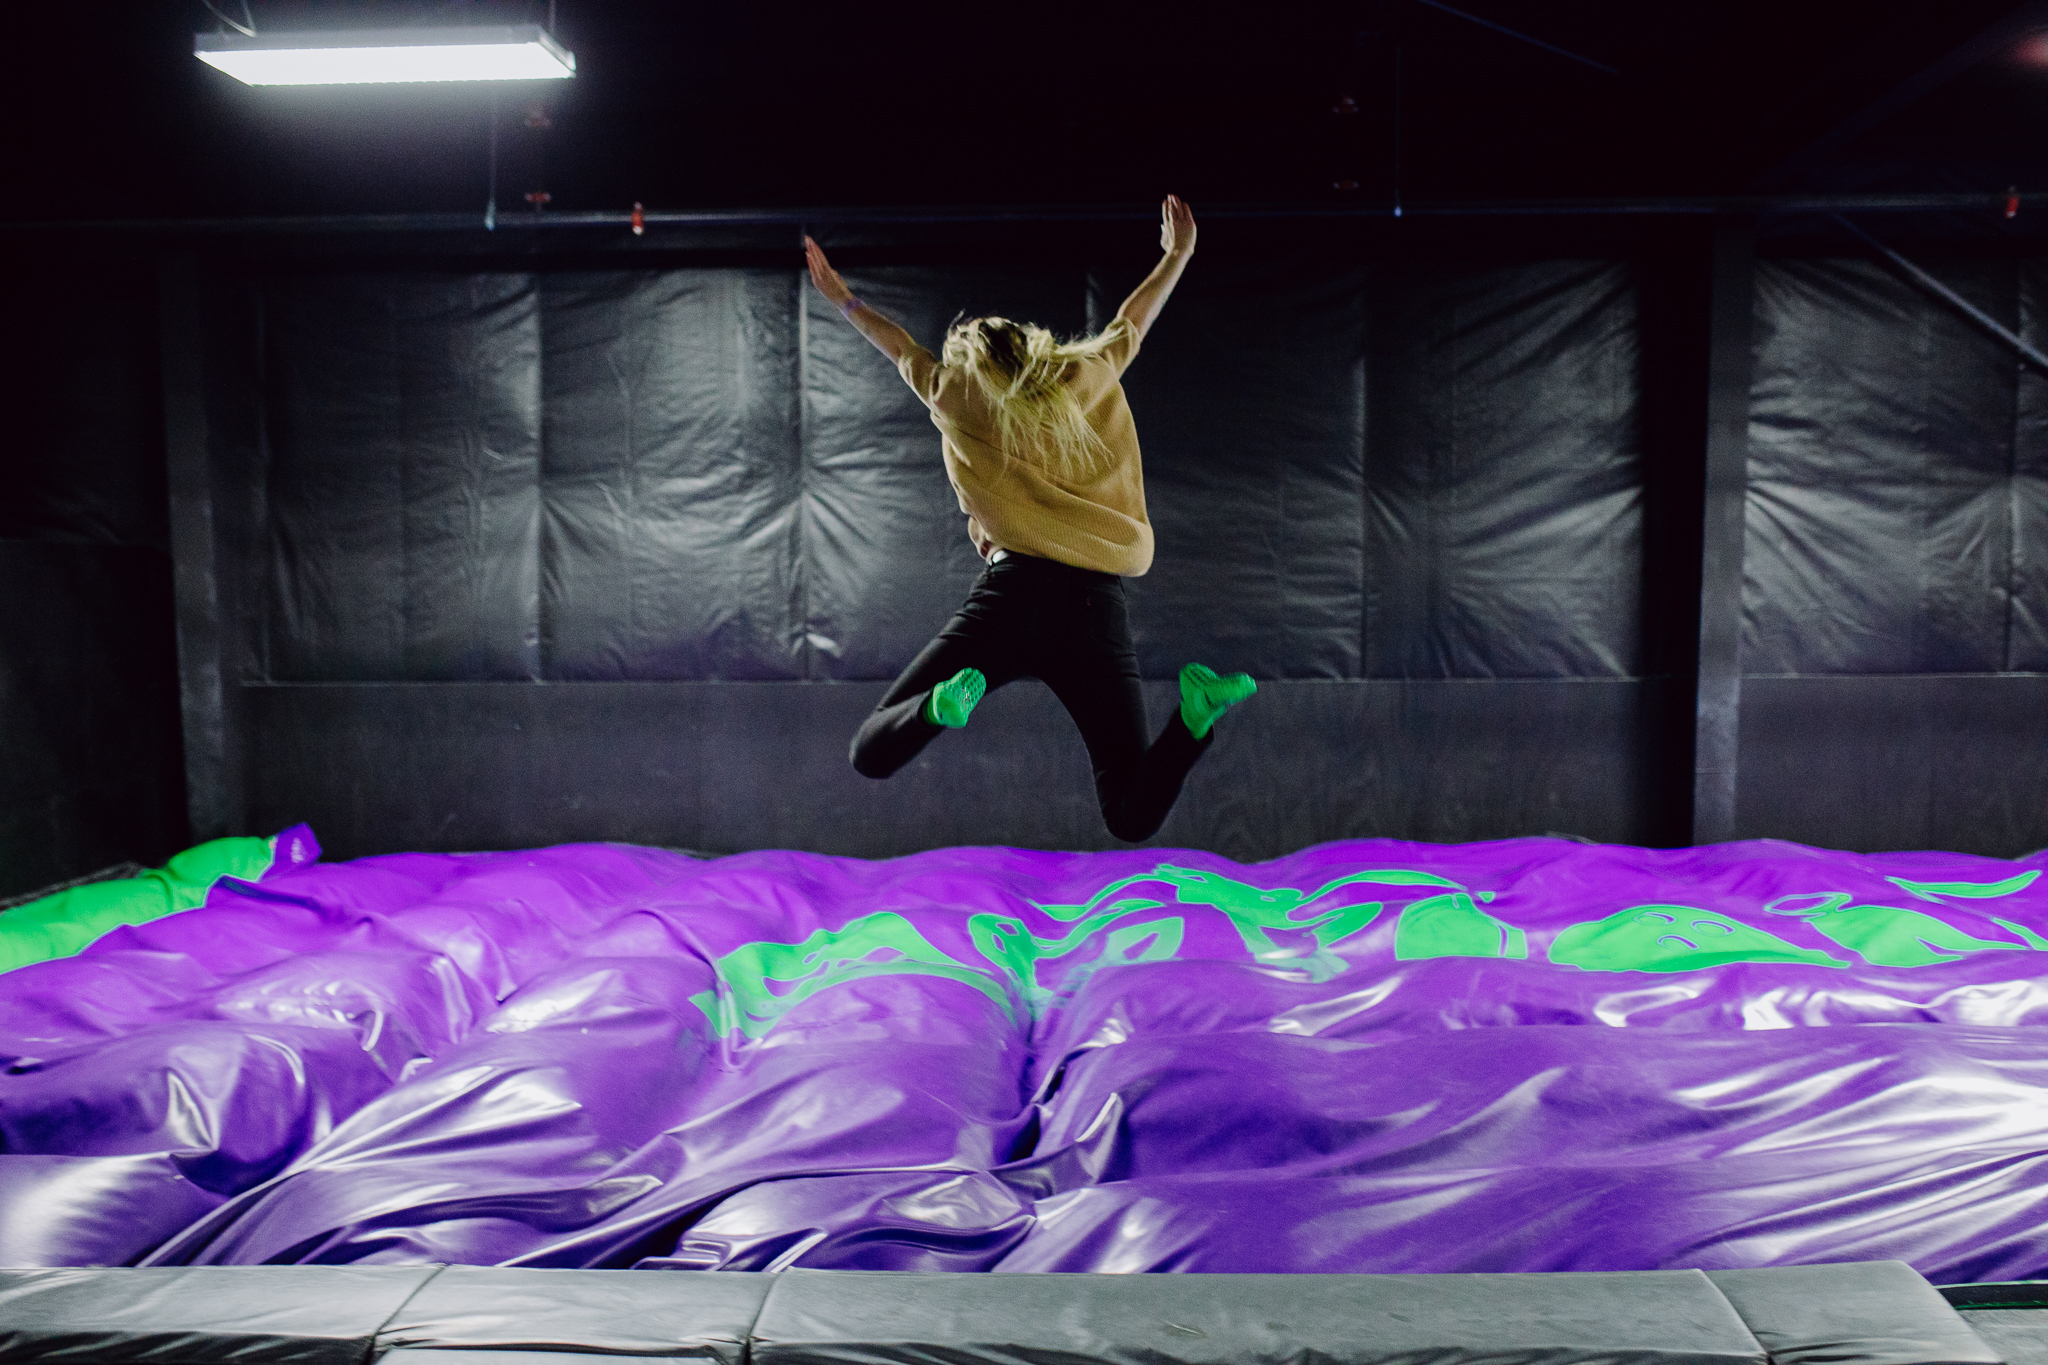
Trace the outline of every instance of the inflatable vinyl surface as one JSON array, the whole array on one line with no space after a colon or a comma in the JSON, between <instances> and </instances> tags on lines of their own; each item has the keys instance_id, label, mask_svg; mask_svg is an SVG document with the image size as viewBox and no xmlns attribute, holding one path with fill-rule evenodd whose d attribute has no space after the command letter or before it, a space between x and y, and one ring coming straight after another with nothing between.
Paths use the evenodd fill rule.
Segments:
<instances>
[{"instance_id":1,"label":"inflatable vinyl surface","mask_svg":"<svg viewBox=\"0 0 2048 1365\"><path fill-rule=\"evenodd\" d=\"M2048 1275L2048 889L2045 857L2009 862L1945 854L1848 855L1775 842L1663 851L1527 839L1457 846L1345 841L1251 867L1196 852L1054 853L968 847L879 862L775 851L707 860L625 844L278 865L259 881L220 881L202 907L114 930L79 953L0 975L0 1265L460 1263L566 1267L1063 1271L1523 1271L1741 1267L1900 1258L1939 1283Z\"/></svg>"}]
</instances>

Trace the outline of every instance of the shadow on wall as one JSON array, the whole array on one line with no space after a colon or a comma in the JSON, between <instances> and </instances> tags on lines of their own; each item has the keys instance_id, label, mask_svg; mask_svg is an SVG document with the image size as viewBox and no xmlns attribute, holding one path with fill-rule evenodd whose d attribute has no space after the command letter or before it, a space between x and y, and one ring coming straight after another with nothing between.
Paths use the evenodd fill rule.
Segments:
<instances>
[{"instance_id":1,"label":"shadow on wall","mask_svg":"<svg viewBox=\"0 0 2048 1365\"><path fill-rule=\"evenodd\" d=\"M157 863L189 842L185 811L156 342L154 280L148 262L96 256L82 261L40 259L9 287L13 330L21 338L0 378L9 423L0 465L0 899L125 862Z\"/></svg>"}]
</instances>

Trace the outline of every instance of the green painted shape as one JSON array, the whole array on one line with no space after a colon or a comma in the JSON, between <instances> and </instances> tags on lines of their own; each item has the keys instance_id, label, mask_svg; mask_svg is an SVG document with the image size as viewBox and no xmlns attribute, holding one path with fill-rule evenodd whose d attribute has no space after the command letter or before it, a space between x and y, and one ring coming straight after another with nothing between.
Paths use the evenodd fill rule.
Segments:
<instances>
[{"instance_id":1,"label":"green painted shape","mask_svg":"<svg viewBox=\"0 0 2048 1365\"><path fill-rule=\"evenodd\" d=\"M2021 944L1975 938L1935 917L1910 909L1874 905L1844 906L1813 916L1809 921L1815 930L1876 966L1915 967L1956 960L1961 955L1984 950L2025 950Z\"/></svg>"},{"instance_id":2,"label":"green painted shape","mask_svg":"<svg viewBox=\"0 0 2048 1365\"><path fill-rule=\"evenodd\" d=\"M1085 918L1095 912L1113 894L1132 886L1158 882L1162 879L1153 873L1146 873L1120 879L1105 886L1086 902L1076 904L1042 903L1031 902L1034 908L1058 921L1069 922Z\"/></svg>"},{"instance_id":3,"label":"green painted shape","mask_svg":"<svg viewBox=\"0 0 2048 1365\"><path fill-rule=\"evenodd\" d=\"M970 938L979 952L1008 979L1034 1012L1053 998L1055 993L1038 984L1036 967L1040 962L1068 957L1082 949L1095 935L1127 917L1162 907L1163 902L1135 897L1117 901L1081 920L1066 934L1052 939L1033 934L1024 922L1013 917L990 913L972 914L968 920ZM1178 950L1185 927L1175 919L1174 951ZM1133 878L1115 885L1115 890L1145 879ZM1151 955L1145 961L1166 960Z\"/></svg>"},{"instance_id":4,"label":"green painted shape","mask_svg":"<svg viewBox=\"0 0 2048 1365\"><path fill-rule=\"evenodd\" d=\"M1366 929L1384 908L1381 902L1364 902L1315 912L1313 902L1346 885L1427 886L1463 892L1459 884L1431 874L1404 869L1375 869L1335 879L1310 892L1291 888L1259 888L1208 872L1163 863L1153 875L1174 885L1179 903L1206 905L1223 913L1238 931L1248 951L1258 960L1292 960L1333 975L1345 965L1329 951L1338 943ZM1308 930L1318 950L1306 960L1272 938L1273 931L1298 932Z\"/></svg>"},{"instance_id":5,"label":"green painted shape","mask_svg":"<svg viewBox=\"0 0 2048 1365\"><path fill-rule=\"evenodd\" d=\"M1765 907L1768 912L1805 918L1820 934L1855 952L1875 966L1916 967L1957 960L1960 955L1987 950L2023 950L2023 944L1976 938L1937 918L1915 909L1874 905L1850 905L1848 892L1796 893L1776 899ZM1895 878L1888 879L1932 901L1936 893L1981 898L2006 895L2026 887L2037 874L2030 873L1998 883L1908 883ZM2027 946L2044 947L2038 937L2005 920L1993 921L2021 935Z\"/></svg>"},{"instance_id":6,"label":"green painted shape","mask_svg":"<svg viewBox=\"0 0 2048 1365\"><path fill-rule=\"evenodd\" d=\"M1339 877L1309 892L1289 887L1263 888L1199 869L1162 864L1148 873L1120 879L1079 904L1038 904L1034 907L1058 921L1079 921L1092 932L1119 917L1160 904L1152 901L1125 901L1101 908L1108 897L1135 885L1164 882L1174 887L1177 903L1208 906L1227 916L1255 959L1307 971L1314 981L1328 980L1348 965L1333 950L1335 945L1367 928L1384 908L1382 902L1365 902L1316 911L1313 902L1346 885L1428 886L1463 891L1459 884L1428 873L1405 869L1377 869ZM975 938L984 954L1019 976L1033 1001L1045 999L1031 974L1037 960L1071 951L1072 934L1062 940L1029 939L1022 923L997 916L975 916L993 933L989 939ZM1309 934L1316 947L1309 954L1274 939L1274 931Z\"/></svg>"},{"instance_id":7,"label":"green painted shape","mask_svg":"<svg viewBox=\"0 0 2048 1365\"><path fill-rule=\"evenodd\" d=\"M1570 926L1550 944L1549 961L1593 971L1683 972L1734 963L1791 963L1838 968L1851 964L1822 952L1803 949L1772 934L1710 911L1676 905L1641 905L1622 910L1604 919Z\"/></svg>"},{"instance_id":8,"label":"green painted shape","mask_svg":"<svg viewBox=\"0 0 2048 1365\"><path fill-rule=\"evenodd\" d=\"M1853 898L1848 892L1825 892L1821 893L1796 893L1780 897L1764 906L1765 912L1772 914L1809 918L1830 912L1848 903Z\"/></svg>"},{"instance_id":9,"label":"green painted shape","mask_svg":"<svg viewBox=\"0 0 2048 1365\"><path fill-rule=\"evenodd\" d=\"M2020 937L2030 948L2041 951L2048 951L2048 939L2023 926L2012 921L1992 916L1995 923Z\"/></svg>"},{"instance_id":10,"label":"green painted shape","mask_svg":"<svg viewBox=\"0 0 2048 1365\"><path fill-rule=\"evenodd\" d=\"M2042 873L2037 869L1998 882L1988 883L1955 882L1937 883L1923 883L1895 877L1887 877L1888 881L1914 896L1939 903L1942 897L1974 899L1990 899L2014 894L2029 887Z\"/></svg>"},{"instance_id":11,"label":"green painted shape","mask_svg":"<svg viewBox=\"0 0 2048 1365\"><path fill-rule=\"evenodd\" d=\"M234 837L210 841L175 855L163 869L153 869L137 877L89 883L0 912L0 972L76 954L107 933L122 926L138 925L202 905L213 885L224 876L255 881L271 868L273 841L255 837Z\"/></svg>"},{"instance_id":12,"label":"green painted shape","mask_svg":"<svg viewBox=\"0 0 2048 1365\"><path fill-rule=\"evenodd\" d=\"M1051 919L1069 927L1062 934L1040 935L1015 916L980 912L967 916L968 937L990 969L956 961L930 944L906 919L892 912L877 912L835 930L819 930L800 944L752 943L737 949L714 962L721 988L691 997L721 1035L760 1038L794 1005L843 982L879 975L920 974L958 980L991 997L1015 1021L1017 1000L1034 1016L1059 994L1038 981L1041 963L1076 957L1098 941L1101 951L1091 960L1074 962L1060 986L1066 990L1099 968L1173 960L1184 945L1186 926L1182 917L1139 919L1167 902L1119 893L1141 885L1171 884L1178 903L1213 907L1232 921L1253 957L1307 970L1313 980L1325 980L1346 968L1333 946L1367 928L1384 908L1379 901L1318 909L1314 902L1343 886L1358 884L1439 887L1463 894L1458 883L1411 869L1379 869L1338 878L1315 889L1261 888L1199 870L1163 864L1150 872L1113 881L1082 903L1034 905ZM1307 933L1316 948L1307 955L1272 936L1276 932ZM1526 956L1526 938L1510 929L1509 956Z\"/></svg>"},{"instance_id":13,"label":"green painted shape","mask_svg":"<svg viewBox=\"0 0 2048 1365\"><path fill-rule=\"evenodd\" d=\"M761 1037L790 1009L824 989L864 977L913 973L957 980L989 996L1015 1021L1019 1001L1033 1017L1060 993L1039 983L1041 964L1073 958L1059 989L1068 990L1100 967L1174 960L1187 929L1183 918L1140 919L1167 902L1119 894L1138 886L1170 884L1178 904L1208 906L1229 918L1254 960L1305 971L1313 981L1328 980L1347 968L1335 946L1368 928L1385 908L1377 901L1322 908L1316 902L1348 885L1437 888L1442 891L1405 907L1394 931L1397 960L1474 957L1527 960L1527 933L1489 915L1459 883L1412 869L1379 869L1343 876L1314 889L1264 888L1198 869L1162 863L1151 871L1115 880L1081 903L1034 905L1066 932L1039 936L1021 919L991 912L968 915L969 939L989 967L958 962L933 946L901 915L882 911L794 944L758 943L743 946L714 963L722 987L691 998L722 1033ZM1850 965L1715 913L1682 906L1646 905L1567 929L1550 946L1549 961L1596 971L1680 972L1738 962ZM1951 960L1954 953L2020 945L1970 938L1938 920L1906 909L1847 906L1848 892L1784 896L1766 909L1810 920L1823 934L1884 966ZM2032 883L2037 871L1998 883L1900 884L1916 894L1988 897L2010 894ZM2048 951L2048 940L2000 919L2032 947ZM1099 953L1084 961L1084 950L1099 942ZM1301 952L1304 933L1315 949Z\"/></svg>"},{"instance_id":14,"label":"green painted shape","mask_svg":"<svg viewBox=\"0 0 2048 1365\"><path fill-rule=\"evenodd\" d=\"M854 980L894 975L923 975L959 981L986 995L1014 1019L1010 994L987 972L956 961L933 945L903 916L885 911L857 918L837 930L818 930L798 945L761 941L739 947L712 963L723 989L692 996L692 1002L709 1017L722 1036L740 1032L751 1038L763 1037L786 1012L824 990Z\"/></svg>"},{"instance_id":15,"label":"green painted shape","mask_svg":"<svg viewBox=\"0 0 2048 1365\"><path fill-rule=\"evenodd\" d=\"M1395 958L1406 961L1456 957L1490 958L1527 957L1526 934L1479 909L1470 896L1458 892L1414 902L1402 910L1396 927Z\"/></svg>"},{"instance_id":16,"label":"green painted shape","mask_svg":"<svg viewBox=\"0 0 2048 1365\"><path fill-rule=\"evenodd\" d=\"M1101 965L1134 965L1172 960L1177 954L1184 940L1185 922L1182 917L1170 917L1164 919L1133 924L1113 931L1107 935L1101 961Z\"/></svg>"}]
</instances>

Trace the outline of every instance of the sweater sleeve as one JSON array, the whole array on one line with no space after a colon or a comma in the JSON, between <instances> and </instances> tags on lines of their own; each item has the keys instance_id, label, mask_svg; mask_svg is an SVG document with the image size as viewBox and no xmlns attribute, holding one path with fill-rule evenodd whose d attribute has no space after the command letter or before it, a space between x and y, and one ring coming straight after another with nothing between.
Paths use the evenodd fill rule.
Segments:
<instances>
[{"instance_id":1,"label":"sweater sleeve","mask_svg":"<svg viewBox=\"0 0 2048 1365\"><path fill-rule=\"evenodd\" d=\"M1100 353L1101 357L1110 363L1113 372L1119 379L1135 357L1140 347L1140 339L1136 326L1119 314L1103 331L1102 335L1108 339L1108 343Z\"/></svg>"},{"instance_id":2,"label":"sweater sleeve","mask_svg":"<svg viewBox=\"0 0 2048 1365\"><path fill-rule=\"evenodd\" d=\"M928 349L914 344L897 362L898 371L904 380L929 408L933 404L939 367L937 359Z\"/></svg>"}]
</instances>

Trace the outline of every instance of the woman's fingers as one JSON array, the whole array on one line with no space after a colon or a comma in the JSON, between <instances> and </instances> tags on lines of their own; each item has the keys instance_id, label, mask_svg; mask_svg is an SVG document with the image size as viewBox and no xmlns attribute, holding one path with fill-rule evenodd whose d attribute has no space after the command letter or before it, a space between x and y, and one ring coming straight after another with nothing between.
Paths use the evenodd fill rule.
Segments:
<instances>
[{"instance_id":1,"label":"woman's fingers","mask_svg":"<svg viewBox=\"0 0 2048 1365\"><path fill-rule=\"evenodd\" d=\"M1176 195L1168 195L1162 207L1162 247L1169 251L1187 251L1192 249L1195 238L1195 228L1191 208Z\"/></svg>"},{"instance_id":2,"label":"woman's fingers","mask_svg":"<svg viewBox=\"0 0 2048 1365\"><path fill-rule=\"evenodd\" d=\"M1167 195L1162 204L1161 248L1170 252L1189 247L1192 243L1194 228L1191 210L1177 195Z\"/></svg>"},{"instance_id":3,"label":"woman's fingers","mask_svg":"<svg viewBox=\"0 0 2048 1365\"><path fill-rule=\"evenodd\" d=\"M813 239L806 236L804 240L808 267L813 283L827 299L836 304L842 304L852 294L839 275L830 265L824 252Z\"/></svg>"}]
</instances>

